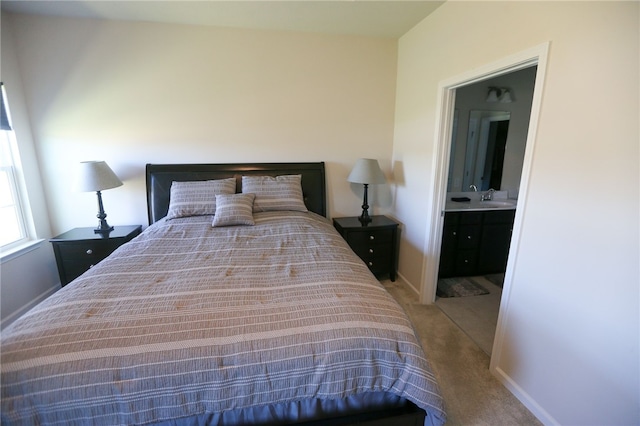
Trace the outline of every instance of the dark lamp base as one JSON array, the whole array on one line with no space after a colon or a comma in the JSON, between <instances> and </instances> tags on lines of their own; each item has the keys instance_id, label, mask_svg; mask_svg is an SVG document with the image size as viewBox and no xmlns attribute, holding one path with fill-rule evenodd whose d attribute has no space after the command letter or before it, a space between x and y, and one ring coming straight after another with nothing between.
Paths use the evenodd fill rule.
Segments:
<instances>
[{"instance_id":1,"label":"dark lamp base","mask_svg":"<svg viewBox=\"0 0 640 426\"><path fill-rule=\"evenodd\" d=\"M104 210L103 205L101 194L101 191L97 191L97 195L99 211L96 217L99 219L99 226L94 229L94 233L100 234L107 235L112 231L113 231L114 227L109 225L106 220L107 215Z\"/></svg>"},{"instance_id":2,"label":"dark lamp base","mask_svg":"<svg viewBox=\"0 0 640 426\"><path fill-rule=\"evenodd\" d=\"M358 218L362 225L365 226L372 221L368 213L369 204L368 206L368 184L364 183L364 191L362 209L362 214Z\"/></svg>"},{"instance_id":3,"label":"dark lamp base","mask_svg":"<svg viewBox=\"0 0 640 426\"><path fill-rule=\"evenodd\" d=\"M358 217L358 219L362 225L366 226L368 224L372 221L372 219L368 214L367 212L363 212L363 214L362 215Z\"/></svg>"},{"instance_id":4,"label":"dark lamp base","mask_svg":"<svg viewBox=\"0 0 640 426\"><path fill-rule=\"evenodd\" d=\"M114 230L114 228L113 226L109 226L105 228L99 227L94 229L94 233L108 234L109 233Z\"/></svg>"}]
</instances>

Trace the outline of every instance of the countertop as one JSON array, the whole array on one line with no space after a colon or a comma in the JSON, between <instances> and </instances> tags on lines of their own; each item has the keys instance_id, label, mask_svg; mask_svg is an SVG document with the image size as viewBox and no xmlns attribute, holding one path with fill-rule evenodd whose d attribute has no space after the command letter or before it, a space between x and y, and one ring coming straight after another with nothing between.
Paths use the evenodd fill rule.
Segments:
<instances>
[{"instance_id":1,"label":"countertop","mask_svg":"<svg viewBox=\"0 0 640 426\"><path fill-rule=\"evenodd\" d=\"M481 201L482 192L462 192L448 193L446 198L445 211L449 212L462 211L473 211L496 210L514 210L517 206L517 200L507 198L507 191L495 191L491 200L485 201ZM451 200L457 197L465 197L470 198L470 201L464 201L460 202Z\"/></svg>"}]
</instances>

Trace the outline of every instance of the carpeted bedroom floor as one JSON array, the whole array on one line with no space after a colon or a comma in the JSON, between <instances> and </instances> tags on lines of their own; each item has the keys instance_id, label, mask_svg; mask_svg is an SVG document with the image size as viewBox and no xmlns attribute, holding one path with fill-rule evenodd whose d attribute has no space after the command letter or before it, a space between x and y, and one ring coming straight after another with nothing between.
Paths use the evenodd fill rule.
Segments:
<instances>
[{"instance_id":1,"label":"carpeted bedroom floor","mask_svg":"<svg viewBox=\"0 0 640 426\"><path fill-rule=\"evenodd\" d=\"M401 283L386 280L382 283L404 308L412 320L437 377L447 406L448 418L447 426L488 425L494 426L509 425L540 425L541 423L489 372L490 357L435 305L421 305L414 294Z\"/></svg>"}]
</instances>

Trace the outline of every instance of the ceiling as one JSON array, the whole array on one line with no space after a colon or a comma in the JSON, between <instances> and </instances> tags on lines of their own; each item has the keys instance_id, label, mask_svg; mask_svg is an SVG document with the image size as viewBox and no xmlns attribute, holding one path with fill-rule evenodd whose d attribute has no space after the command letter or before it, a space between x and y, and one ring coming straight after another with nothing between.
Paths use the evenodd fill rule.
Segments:
<instances>
[{"instance_id":1,"label":"ceiling","mask_svg":"<svg viewBox=\"0 0 640 426\"><path fill-rule=\"evenodd\" d=\"M371 0L323 0L273 1L269 0L249 1L238 0L232 1L206 0L195 1L187 0L161 1L148 0L128 1L71 0L63 1L1 0L0 5L3 11L18 13L84 18L205 25L240 28L314 32L396 38L400 37L444 3L444 1L396 0L377 1Z\"/></svg>"}]
</instances>

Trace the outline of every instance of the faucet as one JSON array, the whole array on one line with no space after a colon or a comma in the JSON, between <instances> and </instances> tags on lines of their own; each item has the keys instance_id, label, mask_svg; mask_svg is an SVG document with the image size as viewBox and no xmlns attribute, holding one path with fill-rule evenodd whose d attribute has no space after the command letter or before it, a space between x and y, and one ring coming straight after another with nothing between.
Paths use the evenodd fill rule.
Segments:
<instances>
[{"instance_id":1,"label":"faucet","mask_svg":"<svg viewBox=\"0 0 640 426\"><path fill-rule=\"evenodd\" d=\"M491 188L483 194L481 196L481 201L490 201L493 199L493 195L495 191L493 188Z\"/></svg>"},{"instance_id":2,"label":"faucet","mask_svg":"<svg viewBox=\"0 0 640 426\"><path fill-rule=\"evenodd\" d=\"M472 184L468 187L471 189L473 189L474 192L477 192L478 190L476 185Z\"/></svg>"}]
</instances>

